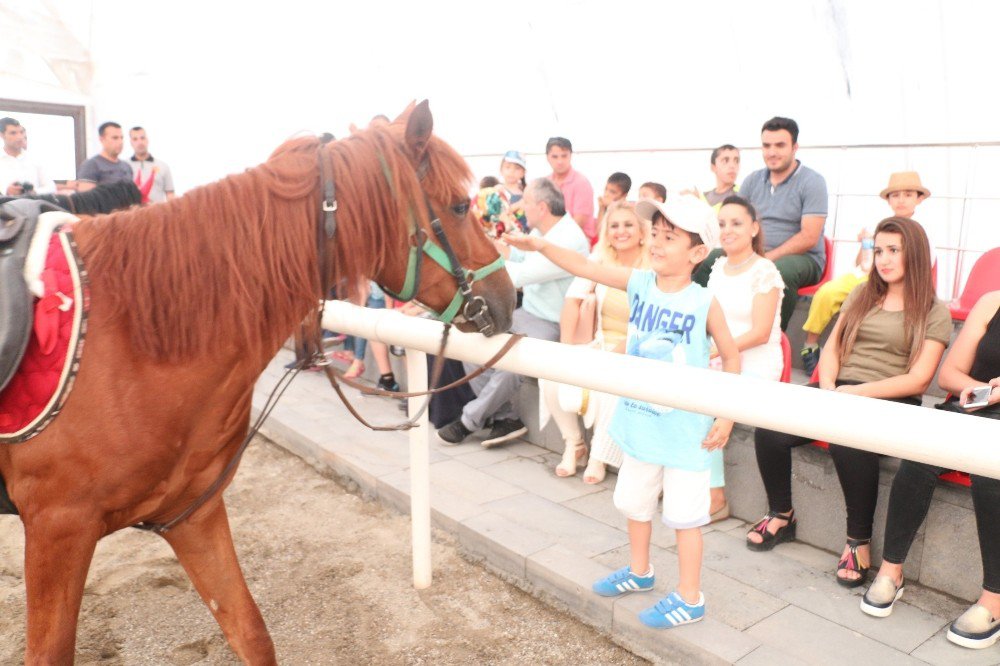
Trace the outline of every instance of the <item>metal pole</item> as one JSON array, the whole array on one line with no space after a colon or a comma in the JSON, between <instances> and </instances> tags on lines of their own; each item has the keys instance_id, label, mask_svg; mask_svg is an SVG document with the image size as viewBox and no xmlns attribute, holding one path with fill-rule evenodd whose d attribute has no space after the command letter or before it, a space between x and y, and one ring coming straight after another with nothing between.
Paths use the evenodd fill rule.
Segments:
<instances>
[{"instance_id":1,"label":"metal pole","mask_svg":"<svg viewBox=\"0 0 1000 666\"><path fill-rule=\"evenodd\" d=\"M431 543L431 531L429 461L430 431L426 409L418 422L418 426L409 430L410 458L411 525L413 572L413 579L415 590L427 589L432 583ZM415 349L406 349L407 391L418 392L427 390L427 354ZM423 398L410 398L408 407L411 418L423 404Z\"/></svg>"}]
</instances>

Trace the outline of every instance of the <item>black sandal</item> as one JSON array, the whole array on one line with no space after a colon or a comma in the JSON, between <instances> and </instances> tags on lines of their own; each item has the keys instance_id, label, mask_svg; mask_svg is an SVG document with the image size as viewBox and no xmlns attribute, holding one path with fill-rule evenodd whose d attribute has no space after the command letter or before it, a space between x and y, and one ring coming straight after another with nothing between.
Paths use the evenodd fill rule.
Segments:
<instances>
[{"instance_id":1,"label":"black sandal","mask_svg":"<svg viewBox=\"0 0 1000 666\"><path fill-rule=\"evenodd\" d=\"M841 558L838 564L837 573L841 570L855 571L859 573L858 578L844 578L835 573L838 583L843 586L849 588L854 588L865 584L870 570L870 562L862 566L862 561L858 553L858 548L870 544L870 539L860 539L862 540L848 538L846 543L849 549L847 553Z\"/></svg>"},{"instance_id":2,"label":"black sandal","mask_svg":"<svg viewBox=\"0 0 1000 666\"><path fill-rule=\"evenodd\" d=\"M748 549L759 552L772 550L778 544L795 540L797 522L794 517L794 509L787 516L770 510L763 519L754 525L751 531L747 533L746 545ZM769 524L772 519L788 520L787 524L781 527L773 534L767 530ZM755 532L761 535L762 541L758 543L749 540L749 535Z\"/></svg>"}]
</instances>

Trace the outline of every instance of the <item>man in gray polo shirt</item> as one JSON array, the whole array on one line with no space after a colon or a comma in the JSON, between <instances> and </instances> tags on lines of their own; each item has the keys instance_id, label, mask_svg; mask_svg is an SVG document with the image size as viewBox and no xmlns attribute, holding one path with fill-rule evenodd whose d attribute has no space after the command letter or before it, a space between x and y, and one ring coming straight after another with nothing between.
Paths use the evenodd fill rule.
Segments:
<instances>
[{"instance_id":1,"label":"man in gray polo shirt","mask_svg":"<svg viewBox=\"0 0 1000 666\"><path fill-rule=\"evenodd\" d=\"M828 210L828 198L825 178L796 160L798 129L796 122L790 118L774 117L762 126L762 150L766 168L751 173L741 184L740 195L756 208L764 235L766 257L774 262L785 284L781 310L781 329L785 330L796 306L799 288L815 284L820 280L826 261L823 230ZM722 255L720 249L709 255L696 274L695 280L705 285L715 257Z\"/></svg>"},{"instance_id":2,"label":"man in gray polo shirt","mask_svg":"<svg viewBox=\"0 0 1000 666\"><path fill-rule=\"evenodd\" d=\"M99 128L99 135L102 148L101 152L82 163L78 170L78 191L87 191L97 186L122 181L131 181L133 177L132 169L127 162L117 159L123 148L123 135L121 125L110 121L102 124Z\"/></svg>"},{"instance_id":3,"label":"man in gray polo shirt","mask_svg":"<svg viewBox=\"0 0 1000 666\"><path fill-rule=\"evenodd\" d=\"M148 152L148 137L145 129L140 126L134 126L129 131L130 142L135 152L129 160L136 184L143 196L143 203L153 203L162 202L174 197L174 187L170 167L163 161L155 158Z\"/></svg>"}]
</instances>

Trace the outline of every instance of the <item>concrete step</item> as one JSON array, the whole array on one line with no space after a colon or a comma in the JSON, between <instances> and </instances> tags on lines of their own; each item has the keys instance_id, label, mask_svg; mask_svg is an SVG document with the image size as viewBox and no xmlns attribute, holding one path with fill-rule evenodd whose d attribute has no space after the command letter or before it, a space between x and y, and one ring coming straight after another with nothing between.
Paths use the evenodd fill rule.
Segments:
<instances>
[{"instance_id":1,"label":"concrete step","mask_svg":"<svg viewBox=\"0 0 1000 666\"><path fill-rule=\"evenodd\" d=\"M625 521L611 505L615 474L596 486L584 485L579 476L565 479L553 475L559 456L547 448L523 441L485 451L475 439L457 446L445 446L433 436L431 447L432 516L436 527L454 535L466 553L519 586L563 608L637 654L659 663L738 664L999 663L1000 647L975 652L954 646L944 638L949 622L963 611L967 603L910 582L892 617L875 620L858 609L862 589L846 590L833 580L837 554L806 543L783 544L770 553L751 553L743 544L748 525L737 517L706 527L703 585L708 611L704 622L675 629L656 631L640 625L635 614L672 590L678 577L673 532L654 522L653 559L658 579L655 592L607 600L591 593L592 582L629 561ZM321 376L303 373L292 384L262 431L264 435L317 465L356 484L363 493L401 512L409 511L408 443L405 433L374 433L352 420ZM736 514L752 519L758 515L750 489L754 476L740 461L748 452L744 445L727 463L731 503L745 507ZM361 397L349 390L363 416L384 424L400 420L395 401ZM253 398L258 409L291 355L283 351L265 373ZM973 552L975 542L963 537L958 546ZM836 516L814 521L843 525Z\"/></svg>"}]
</instances>

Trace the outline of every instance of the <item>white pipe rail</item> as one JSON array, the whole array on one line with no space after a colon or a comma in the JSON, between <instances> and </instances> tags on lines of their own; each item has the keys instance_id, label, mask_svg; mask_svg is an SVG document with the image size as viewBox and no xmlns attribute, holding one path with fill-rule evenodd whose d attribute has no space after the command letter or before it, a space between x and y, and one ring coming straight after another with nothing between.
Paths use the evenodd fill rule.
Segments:
<instances>
[{"instance_id":1,"label":"white pipe rail","mask_svg":"<svg viewBox=\"0 0 1000 666\"><path fill-rule=\"evenodd\" d=\"M986 476L1000 479L1000 422L885 401L667 363L525 337L497 364L497 368L642 400L656 404L724 417L743 423ZM436 321L406 316L390 310L371 310L339 301L327 301L323 322L324 328L437 354L443 325ZM482 365L508 340L506 335L487 337L451 330L446 356Z\"/></svg>"}]
</instances>

